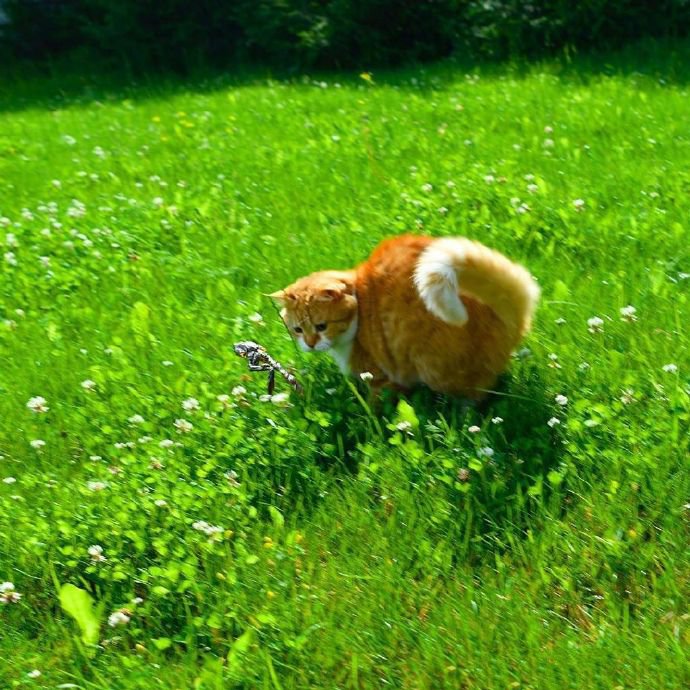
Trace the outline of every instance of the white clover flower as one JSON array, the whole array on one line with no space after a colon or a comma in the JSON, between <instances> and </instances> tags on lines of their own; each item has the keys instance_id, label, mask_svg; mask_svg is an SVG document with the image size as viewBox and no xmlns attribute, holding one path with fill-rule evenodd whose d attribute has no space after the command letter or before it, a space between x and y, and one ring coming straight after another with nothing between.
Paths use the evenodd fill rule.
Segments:
<instances>
[{"instance_id":1,"label":"white clover flower","mask_svg":"<svg viewBox=\"0 0 690 690\"><path fill-rule=\"evenodd\" d=\"M264 321L263 317L260 313L256 312L248 316L248 320L253 323L260 324L264 323Z\"/></svg>"},{"instance_id":2,"label":"white clover flower","mask_svg":"<svg viewBox=\"0 0 690 690\"><path fill-rule=\"evenodd\" d=\"M0 584L0 603L6 604L13 603L17 603L22 597L22 595L16 591L15 586L12 582L4 582Z\"/></svg>"},{"instance_id":3,"label":"white clover flower","mask_svg":"<svg viewBox=\"0 0 690 690\"><path fill-rule=\"evenodd\" d=\"M96 156L102 159L106 156L105 152L103 148L99 146L97 146L93 148L92 153Z\"/></svg>"},{"instance_id":4,"label":"white clover flower","mask_svg":"<svg viewBox=\"0 0 690 690\"><path fill-rule=\"evenodd\" d=\"M183 433L187 433L192 432L193 426L190 422L185 419L175 419L174 425L178 432Z\"/></svg>"},{"instance_id":5,"label":"white clover flower","mask_svg":"<svg viewBox=\"0 0 690 690\"><path fill-rule=\"evenodd\" d=\"M552 126L548 125L544 127L544 132L548 134L550 134L554 131Z\"/></svg>"},{"instance_id":6,"label":"white clover flower","mask_svg":"<svg viewBox=\"0 0 690 690\"><path fill-rule=\"evenodd\" d=\"M77 143L76 139L70 135L63 135L62 139L66 144L71 146Z\"/></svg>"},{"instance_id":7,"label":"white clover flower","mask_svg":"<svg viewBox=\"0 0 690 690\"><path fill-rule=\"evenodd\" d=\"M136 597L132 599L131 602L134 605L138 605L144 602L144 599L141 597Z\"/></svg>"},{"instance_id":8,"label":"white clover flower","mask_svg":"<svg viewBox=\"0 0 690 690\"><path fill-rule=\"evenodd\" d=\"M80 385L83 389L87 391L91 391L95 389L97 385L95 381L88 379L82 381Z\"/></svg>"},{"instance_id":9,"label":"white clover flower","mask_svg":"<svg viewBox=\"0 0 690 690\"><path fill-rule=\"evenodd\" d=\"M5 604L16 603L22 598L22 594L15 591L12 591L0 594L0 603Z\"/></svg>"},{"instance_id":10,"label":"white clover flower","mask_svg":"<svg viewBox=\"0 0 690 690\"><path fill-rule=\"evenodd\" d=\"M103 562L107 560L103 554L103 550L102 546L98 545L90 545L87 551L90 557L93 562Z\"/></svg>"},{"instance_id":11,"label":"white clover flower","mask_svg":"<svg viewBox=\"0 0 690 690\"><path fill-rule=\"evenodd\" d=\"M99 481L87 481L87 488L94 492L98 492L102 491L108 487L107 482Z\"/></svg>"},{"instance_id":12,"label":"white clover flower","mask_svg":"<svg viewBox=\"0 0 690 690\"><path fill-rule=\"evenodd\" d=\"M62 184L60 180L56 179L52 179L51 184L56 188L60 188Z\"/></svg>"},{"instance_id":13,"label":"white clover flower","mask_svg":"<svg viewBox=\"0 0 690 690\"><path fill-rule=\"evenodd\" d=\"M28 409L35 413L46 413L50 408L47 406L45 398L40 396L36 396L29 399L26 405Z\"/></svg>"},{"instance_id":14,"label":"white clover flower","mask_svg":"<svg viewBox=\"0 0 690 690\"><path fill-rule=\"evenodd\" d=\"M678 369L677 365L673 363L670 363L663 366L662 370L667 373L673 373L671 374L677 373Z\"/></svg>"},{"instance_id":15,"label":"white clover flower","mask_svg":"<svg viewBox=\"0 0 690 690\"><path fill-rule=\"evenodd\" d=\"M160 363L164 366L167 367L173 366L174 363L172 361L168 360L165 360Z\"/></svg>"},{"instance_id":16,"label":"white clover flower","mask_svg":"<svg viewBox=\"0 0 690 690\"><path fill-rule=\"evenodd\" d=\"M548 138L543 141L543 147L549 149L549 148L553 148L555 146L555 142L552 138Z\"/></svg>"},{"instance_id":17,"label":"white clover flower","mask_svg":"<svg viewBox=\"0 0 690 690\"><path fill-rule=\"evenodd\" d=\"M212 525L205 521L197 521L192 524L192 528L196 530L204 533L209 536L213 536L217 534L224 532L224 527L220 526L216 526Z\"/></svg>"},{"instance_id":18,"label":"white clover flower","mask_svg":"<svg viewBox=\"0 0 690 690\"><path fill-rule=\"evenodd\" d=\"M289 400L289 393L285 392L282 392L277 394L270 396L270 401L277 405L282 405L286 404Z\"/></svg>"},{"instance_id":19,"label":"white clover flower","mask_svg":"<svg viewBox=\"0 0 690 690\"><path fill-rule=\"evenodd\" d=\"M366 371L359 374L360 379L365 382L370 381L374 378L373 374L370 372Z\"/></svg>"},{"instance_id":20,"label":"white clover flower","mask_svg":"<svg viewBox=\"0 0 690 690\"><path fill-rule=\"evenodd\" d=\"M494 417L491 420L493 424L497 425L501 424L504 420L502 417L498 416Z\"/></svg>"},{"instance_id":21,"label":"white clover flower","mask_svg":"<svg viewBox=\"0 0 690 690\"><path fill-rule=\"evenodd\" d=\"M170 439L164 439L160 441L159 446L162 448L170 448L175 445L174 444L174 443L175 442Z\"/></svg>"},{"instance_id":22,"label":"white clover flower","mask_svg":"<svg viewBox=\"0 0 690 690\"><path fill-rule=\"evenodd\" d=\"M154 504L158 507L164 507L167 505L167 501L163 499L156 499L154 502Z\"/></svg>"},{"instance_id":23,"label":"white clover flower","mask_svg":"<svg viewBox=\"0 0 690 690\"><path fill-rule=\"evenodd\" d=\"M565 395L559 394L555 396L555 401L558 405L562 406L566 406L568 403L568 399Z\"/></svg>"},{"instance_id":24,"label":"white clover flower","mask_svg":"<svg viewBox=\"0 0 690 690\"><path fill-rule=\"evenodd\" d=\"M557 325L562 325L566 323L567 322L565 318L561 317L560 317L553 322Z\"/></svg>"},{"instance_id":25,"label":"white clover flower","mask_svg":"<svg viewBox=\"0 0 690 690\"><path fill-rule=\"evenodd\" d=\"M148 443L152 440L151 436L146 435L137 439L138 444L144 444Z\"/></svg>"},{"instance_id":26,"label":"white clover flower","mask_svg":"<svg viewBox=\"0 0 690 690\"><path fill-rule=\"evenodd\" d=\"M4 253L4 258L7 264L11 266L16 267L18 264L15 253L10 251L9 251Z\"/></svg>"},{"instance_id":27,"label":"white clover flower","mask_svg":"<svg viewBox=\"0 0 690 690\"><path fill-rule=\"evenodd\" d=\"M532 194L535 194L539 189L538 185L533 183L532 183L527 186L527 191Z\"/></svg>"},{"instance_id":28,"label":"white clover flower","mask_svg":"<svg viewBox=\"0 0 690 690\"><path fill-rule=\"evenodd\" d=\"M560 363L558 361L558 356L554 353L553 353L549 355L549 360L548 366L551 368L557 369L561 369L562 367Z\"/></svg>"},{"instance_id":29,"label":"white clover flower","mask_svg":"<svg viewBox=\"0 0 690 690\"><path fill-rule=\"evenodd\" d=\"M473 434L478 433L482 430L481 429L480 427L476 425L471 425L473 426L468 427L468 432Z\"/></svg>"},{"instance_id":30,"label":"white clover flower","mask_svg":"<svg viewBox=\"0 0 690 690\"><path fill-rule=\"evenodd\" d=\"M194 411L200 409L200 404L198 400L192 397L186 399L182 402L182 406L185 411Z\"/></svg>"},{"instance_id":31,"label":"white clover flower","mask_svg":"<svg viewBox=\"0 0 690 690\"><path fill-rule=\"evenodd\" d=\"M591 428L598 425L600 423L599 422L591 418L584 421L584 426L590 428Z\"/></svg>"},{"instance_id":32,"label":"white clover flower","mask_svg":"<svg viewBox=\"0 0 690 690\"><path fill-rule=\"evenodd\" d=\"M163 205L164 204L164 200L162 197L158 196L153 199L152 202L155 206L159 207Z\"/></svg>"},{"instance_id":33,"label":"white clover flower","mask_svg":"<svg viewBox=\"0 0 690 690\"><path fill-rule=\"evenodd\" d=\"M3 483L10 485L16 483L16 478L10 476L3 478Z\"/></svg>"},{"instance_id":34,"label":"white clover flower","mask_svg":"<svg viewBox=\"0 0 690 690\"><path fill-rule=\"evenodd\" d=\"M231 394L236 397L244 396L243 395L247 392L244 386L239 385L234 387L231 391ZM218 396L219 401L222 402L226 402L220 398L224 396Z\"/></svg>"},{"instance_id":35,"label":"white clover flower","mask_svg":"<svg viewBox=\"0 0 690 690\"><path fill-rule=\"evenodd\" d=\"M40 670L36 669L33 670L27 673L27 677L34 679L40 677L42 674Z\"/></svg>"},{"instance_id":36,"label":"white clover flower","mask_svg":"<svg viewBox=\"0 0 690 690\"><path fill-rule=\"evenodd\" d=\"M108 618L108 625L111 627L124 626L129 622L131 618L128 611L124 610L120 610L111 614Z\"/></svg>"},{"instance_id":37,"label":"white clover flower","mask_svg":"<svg viewBox=\"0 0 690 690\"><path fill-rule=\"evenodd\" d=\"M583 199L577 198L579 199L576 199L572 202L574 207L577 211L581 211L584 210L585 205L585 201Z\"/></svg>"},{"instance_id":38,"label":"white clover flower","mask_svg":"<svg viewBox=\"0 0 690 690\"><path fill-rule=\"evenodd\" d=\"M489 458L493 457L494 453L495 453L493 448L487 446L485 447L479 448L477 451L477 455L480 457L485 457Z\"/></svg>"},{"instance_id":39,"label":"white clover flower","mask_svg":"<svg viewBox=\"0 0 690 690\"><path fill-rule=\"evenodd\" d=\"M40 439L35 439L31 441L30 442L31 447L37 450L39 450L45 447L46 443L44 440Z\"/></svg>"},{"instance_id":40,"label":"white clover flower","mask_svg":"<svg viewBox=\"0 0 690 690\"><path fill-rule=\"evenodd\" d=\"M599 333L603 332L603 328L604 322L600 317L595 316L587 320L588 330L591 333Z\"/></svg>"},{"instance_id":41,"label":"white clover flower","mask_svg":"<svg viewBox=\"0 0 690 690\"><path fill-rule=\"evenodd\" d=\"M488 174L484 176L484 182L487 184L492 184L496 181L494 175Z\"/></svg>"},{"instance_id":42,"label":"white clover flower","mask_svg":"<svg viewBox=\"0 0 690 690\"><path fill-rule=\"evenodd\" d=\"M429 193L433 191L433 186L429 183L425 183L421 188L422 191L426 193Z\"/></svg>"},{"instance_id":43,"label":"white clover flower","mask_svg":"<svg viewBox=\"0 0 690 690\"><path fill-rule=\"evenodd\" d=\"M405 432L409 432L412 428L412 424L408 421L403 421L396 424L396 428L398 431Z\"/></svg>"},{"instance_id":44,"label":"white clover flower","mask_svg":"<svg viewBox=\"0 0 690 690\"><path fill-rule=\"evenodd\" d=\"M14 233L7 233L5 238L5 242L6 246L12 249L17 248L19 244Z\"/></svg>"},{"instance_id":45,"label":"white clover flower","mask_svg":"<svg viewBox=\"0 0 690 690\"><path fill-rule=\"evenodd\" d=\"M582 362L578 367L578 368L580 371L584 371L588 370L591 366L588 362Z\"/></svg>"},{"instance_id":46,"label":"white clover flower","mask_svg":"<svg viewBox=\"0 0 690 690\"><path fill-rule=\"evenodd\" d=\"M637 320L636 312L636 308L631 305L626 306L620 309L621 320L629 322L633 322Z\"/></svg>"},{"instance_id":47,"label":"white clover flower","mask_svg":"<svg viewBox=\"0 0 690 690\"><path fill-rule=\"evenodd\" d=\"M556 417L552 417L547 421L547 425L552 428L560 424L561 423L560 419Z\"/></svg>"},{"instance_id":48,"label":"white clover flower","mask_svg":"<svg viewBox=\"0 0 690 690\"><path fill-rule=\"evenodd\" d=\"M145 420L142 415L138 414L134 414L128 418L129 423L132 424L142 424L146 421Z\"/></svg>"},{"instance_id":49,"label":"white clover flower","mask_svg":"<svg viewBox=\"0 0 690 690\"><path fill-rule=\"evenodd\" d=\"M623 391L619 399L624 405L628 405L635 402L635 390L628 388Z\"/></svg>"}]
</instances>

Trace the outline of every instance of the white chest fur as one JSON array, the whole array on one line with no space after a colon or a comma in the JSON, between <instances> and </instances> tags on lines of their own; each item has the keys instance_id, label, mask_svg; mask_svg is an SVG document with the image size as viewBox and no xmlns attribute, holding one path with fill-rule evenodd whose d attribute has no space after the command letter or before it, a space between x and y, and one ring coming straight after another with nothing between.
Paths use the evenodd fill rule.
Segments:
<instances>
[{"instance_id":1,"label":"white chest fur","mask_svg":"<svg viewBox=\"0 0 690 690\"><path fill-rule=\"evenodd\" d=\"M357 333L358 321L357 317L355 317L345 333L344 332L337 342L333 344L329 350L329 354L332 356L342 373L346 374L350 374L350 358L355 338Z\"/></svg>"}]
</instances>

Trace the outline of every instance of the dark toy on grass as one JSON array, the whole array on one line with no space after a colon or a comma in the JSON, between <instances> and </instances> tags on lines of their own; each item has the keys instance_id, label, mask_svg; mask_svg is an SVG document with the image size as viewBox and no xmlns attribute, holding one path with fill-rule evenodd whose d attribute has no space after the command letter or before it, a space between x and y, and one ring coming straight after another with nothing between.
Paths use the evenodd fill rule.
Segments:
<instances>
[{"instance_id":1,"label":"dark toy on grass","mask_svg":"<svg viewBox=\"0 0 690 690\"><path fill-rule=\"evenodd\" d=\"M268 380L268 394L272 396L275 386L275 372L280 373L283 377L300 395L303 391L302 386L290 372L278 362L272 358L262 346L252 341L243 341L234 345L234 353L247 360L249 371L266 371L269 373Z\"/></svg>"}]
</instances>

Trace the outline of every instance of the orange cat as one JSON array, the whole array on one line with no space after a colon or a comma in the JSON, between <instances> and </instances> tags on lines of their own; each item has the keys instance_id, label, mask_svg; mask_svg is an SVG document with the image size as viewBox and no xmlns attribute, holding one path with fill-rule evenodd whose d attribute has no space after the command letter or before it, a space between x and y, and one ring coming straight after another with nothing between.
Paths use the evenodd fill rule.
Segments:
<instances>
[{"instance_id":1,"label":"orange cat","mask_svg":"<svg viewBox=\"0 0 690 690\"><path fill-rule=\"evenodd\" d=\"M314 273L271 295L281 306L281 318L304 351L329 351L343 372L356 374L371 373L374 388L390 385L406 389L423 383L434 391L461 395L476 399L484 395L507 365L512 351L529 328L539 295L539 288L526 269L480 243L463 238L435 238L407 235L383 241L365 262L350 271L326 271Z\"/></svg>"}]
</instances>

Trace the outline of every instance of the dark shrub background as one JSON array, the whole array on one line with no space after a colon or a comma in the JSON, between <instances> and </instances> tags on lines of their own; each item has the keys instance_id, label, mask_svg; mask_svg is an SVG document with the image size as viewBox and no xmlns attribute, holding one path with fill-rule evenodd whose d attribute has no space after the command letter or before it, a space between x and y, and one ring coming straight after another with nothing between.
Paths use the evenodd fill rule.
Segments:
<instances>
[{"instance_id":1,"label":"dark shrub background","mask_svg":"<svg viewBox=\"0 0 690 690\"><path fill-rule=\"evenodd\" d=\"M137 69L187 70L202 65L227 66L240 61L260 62L289 70L310 66L359 68L438 58L454 53L491 55L499 58L518 55L537 56L569 47L617 47L628 41L646 36L678 36L687 34L690 23L690 0L460 0L5 0L0 3L10 21L2 28L0 43L6 56L36 60L69 56Z\"/></svg>"}]
</instances>

